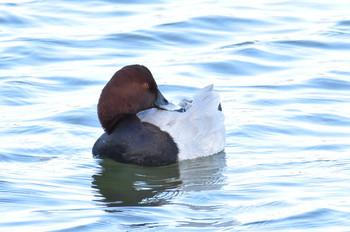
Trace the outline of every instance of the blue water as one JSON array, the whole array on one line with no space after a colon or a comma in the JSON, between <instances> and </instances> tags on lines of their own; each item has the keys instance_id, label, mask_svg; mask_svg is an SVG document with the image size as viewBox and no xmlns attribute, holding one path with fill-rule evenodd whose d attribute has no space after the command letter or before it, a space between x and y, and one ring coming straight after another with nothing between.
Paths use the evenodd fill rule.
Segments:
<instances>
[{"instance_id":1,"label":"blue water","mask_svg":"<svg viewBox=\"0 0 350 232\"><path fill-rule=\"evenodd\" d=\"M231 1L198 0L190 1L132 1L4 0L0 5L0 231L53 231L57 232L78 231L339 231L350 231L350 4L347 0L293 1L271 0ZM101 90L114 72L125 65L136 63L146 65L152 72L165 96L175 102L184 97L189 97L201 87L213 83L222 98L222 106L226 117L227 145L224 153L168 166L152 168L92 159L91 147L102 131L96 116L96 104Z\"/></svg>"}]
</instances>

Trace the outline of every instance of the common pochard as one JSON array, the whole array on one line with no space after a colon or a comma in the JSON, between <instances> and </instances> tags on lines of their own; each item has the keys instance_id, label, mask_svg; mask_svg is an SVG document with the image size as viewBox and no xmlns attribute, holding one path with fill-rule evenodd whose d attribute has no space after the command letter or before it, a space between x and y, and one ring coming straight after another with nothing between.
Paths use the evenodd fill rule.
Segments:
<instances>
[{"instance_id":1,"label":"common pochard","mask_svg":"<svg viewBox=\"0 0 350 232\"><path fill-rule=\"evenodd\" d=\"M111 158L117 161L149 166L165 165L188 159L215 154L224 150L226 134L224 124L224 117L221 107L219 94L213 90L213 84L200 90L194 95L193 100L183 100L176 106L168 102L161 93L149 69L141 65L131 65L124 67L115 73L103 89L97 107L99 120L105 131L97 140L93 147L93 156L100 158Z\"/></svg>"}]
</instances>

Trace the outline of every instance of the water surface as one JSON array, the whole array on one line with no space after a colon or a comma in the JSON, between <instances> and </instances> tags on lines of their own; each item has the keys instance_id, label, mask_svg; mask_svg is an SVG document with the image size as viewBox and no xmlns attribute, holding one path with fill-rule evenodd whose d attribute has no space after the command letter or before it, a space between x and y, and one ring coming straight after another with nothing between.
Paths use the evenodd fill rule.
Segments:
<instances>
[{"instance_id":1,"label":"water surface","mask_svg":"<svg viewBox=\"0 0 350 232\"><path fill-rule=\"evenodd\" d=\"M150 3L137 0L130 1L90 0L81 2L64 0L49 1L39 0L7 1L0 2L0 197L0 231L164 231L350 231L350 80L350 6L347 1L306 1L257 0L243 2L233 1L154 1ZM222 98L222 107L226 117L227 141L225 152L211 156L162 167L141 167L92 158L91 147L102 131L96 116L96 105L100 91L115 71L127 64L143 64L150 68L165 96L175 102L185 97L191 97L195 91L212 82Z\"/></svg>"}]
</instances>

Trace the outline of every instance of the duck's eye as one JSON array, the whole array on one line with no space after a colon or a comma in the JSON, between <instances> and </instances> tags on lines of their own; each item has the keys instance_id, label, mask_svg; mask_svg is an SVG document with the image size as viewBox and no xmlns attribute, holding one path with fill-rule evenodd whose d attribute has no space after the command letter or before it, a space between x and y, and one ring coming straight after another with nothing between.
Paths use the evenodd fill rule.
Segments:
<instances>
[{"instance_id":1,"label":"duck's eye","mask_svg":"<svg viewBox=\"0 0 350 232\"><path fill-rule=\"evenodd\" d=\"M144 83L143 86L144 88L149 89L150 89L150 85L148 83Z\"/></svg>"}]
</instances>

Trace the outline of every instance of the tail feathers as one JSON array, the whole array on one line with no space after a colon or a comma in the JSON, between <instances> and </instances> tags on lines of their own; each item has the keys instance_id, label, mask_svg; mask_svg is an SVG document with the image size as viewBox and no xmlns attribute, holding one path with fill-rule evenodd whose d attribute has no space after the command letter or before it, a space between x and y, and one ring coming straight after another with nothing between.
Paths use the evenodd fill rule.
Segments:
<instances>
[{"instance_id":1,"label":"tail feathers","mask_svg":"<svg viewBox=\"0 0 350 232\"><path fill-rule=\"evenodd\" d=\"M214 91L214 86L212 85L208 85L200 90L195 94L193 98L193 102L191 105L192 110L202 110L200 111L206 110L210 112L211 111L218 110L218 107L220 103L220 98L219 94Z\"/></svg>"},{"instance_id":2,"label":"tail feathers","mask_svg":"<svg viewBox=\"0 0 350 232\"><path fill-rule=\"evenodd\" d=\"M214 85L212 84L210 85L209 85L199 90L194 96L194 102L197 99L201 99L205 97L206 95L210 95L213 91L214 89Z\"/></svg>"}]
</instances>

